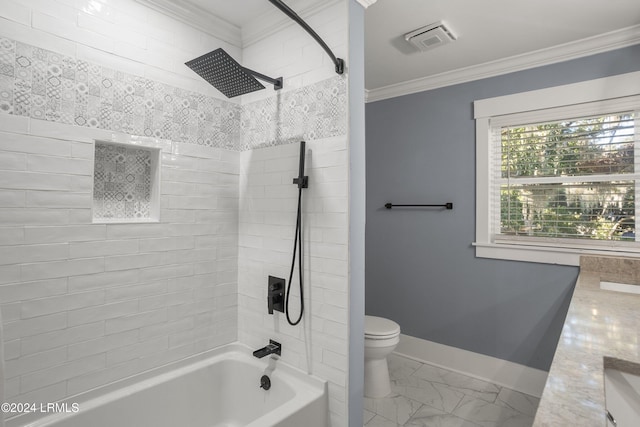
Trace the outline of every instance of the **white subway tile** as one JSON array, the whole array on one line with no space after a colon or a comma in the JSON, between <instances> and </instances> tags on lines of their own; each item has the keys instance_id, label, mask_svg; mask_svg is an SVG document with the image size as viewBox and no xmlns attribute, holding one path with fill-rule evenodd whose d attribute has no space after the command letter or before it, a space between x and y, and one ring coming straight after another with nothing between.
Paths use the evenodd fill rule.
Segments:
<instances>
[{"instance_id":1,"label":"white subway tile","mask_svg":"<svg viewBox=\"0 0 640 427\"><path fill-rule=\"evenodd\" d=\"M165 224L107 224L107 239L120 239L165 237L167 233L167 229L169 226Z\"/></svg>"},{"instance_id":2,"label":"white subway tile","mask_svg":"<svg viewBox=\"0 0 640 427\"><path fill-rule=\"evenodd\" d=\"M27 169L27 159L26 154L7 151L0 151L0 170L12 170L23 171Z\"/></svg>"},{"instance_id":3,"label":"white subway tile","mask_svg":"<svg viewBox=\"0 0 640 427\"><path fill-rule=\"evenodd\" d=\"M138 58L146 57L147 51L146 47L140 47L122 40L114 40L114 49L113 54L121 60L126 59L134 61ZM139 72L140 76L144 74L144 69L141 65L141 69Z\"/></svg>"},{"instance_id":4,"label":"white subway tile","mask_svg":"<svg viewBox=\"0 0 640 427\"><path fill-rule=\"evenodd\" d=\"M136 329L155 324L166 322L167 318L167 312L165 308L157 310L121 317L106 320L106 331L108 334L121 332L127 330Z\"/></svg>"},{"instance_id":5,"label":"white subway tile","mask_svg":"<svg viewBox=\"0 0 640 427\"><path fill-rule=\"evenodd\" d=\"M12 1L8 0L4 0L0 5L0 15L4 18L15 22L21 24L26 25L30 25L30 9L19 3Z\"/></svg>"},{"instance_id":6,"label":"white subway tile","mask_svg":"<svg viewBox=\"0 0 640 427\"><path fill-rule=\"evenodd\" d=\"M107 52L113 52L113 41L108 37L83 29L64 21L45 14L33 11L32 16L32 24L33 28L46 32L65 39L70 40Z\"/></svg>"},{"instance_id":7,"label":"white subway tile","mask_svg":"<svg viewBox=\"0 0 640 427\"><path fill-rule=\"evenodd\" d=\"M79 193L92 193L93 189L93 176L78 175L73 177L71 184L71 191ZM86 206L80 206L83 207L90 207L90 205Z\"/></svg>"},{"instance_id":8,"label":"white subway tile","mask_svg":"<svg viewBox=\"0 0 640 427\"><path fill-rule=\"evenodd\" d=\"M344 229L322 229L322 240L327 243L344 244L348 244L348 230Z\"/></svg>"},{"instance_id":9,"label":"white subway tile","mask_svg":"<svg viewBox=\"0 0 640 427\"><path fill-rule=\"evenodd\" d=\"M173 154L176 154L193 157L197 157L209 159L220 160L224 150L201 146L193 144L176 143L174 147Z\"/></svg>"},{"instance_id":10,"label":"white subway tile","mask_svg":"<svg viewBox=\"0 0 640 427\"><path fill-rule=\"evenodd\" d=\"M162 279L190 276L194 274L194 268L193 264L180 265L176 264L172 265L162 266L144 269L140 269L140 281L147 282Z\"/></svg>"},{"instance_id":11,"label":"white subway tile","mask_svg":"<svg viewBox=\"0 0 640 427\"><path fill-rule=\"evenodd\" d=\"M115 334L107 335L102 335L96 338L68 345L68 360L73 360L84 357L109 351L113 349L130 345L139 341L138 340L139 332L135 330Z\"/></svg>"},{"instance_id":12,"label":"white subway tile","mask_svg":"<svg viewBox=\"0 0 640 427\"><path fill-rule=\"evenodd\" d=\"M69 223L70 219L68 210L64 209L47 209L19 208L1 209L0 207L0 223L8 225L13 224L17 226L50 225L65 225ZM21 229L23 233L25 232Z\"/></svg>"},{"instance_id":13,"label":"white subway tile","mask_svg":"<svg viewBox=\"0 0 640 427\"><path fill-rule=\"evenodd\" d=\"M6 378L10 378L18 376L41 369L62 364L66 359L66 348L59 348L57 349L41 352L33 355L25 356L13 360L7 361L5 369L6 369Z\"/></svg>"},{"instance_id":14,"label":"white subway tile","mask_svg":"<svg viewBox=\"0 0 640 427\"><path fill-rule=\"evenodd\" d=\"M56 37L44 31L36 30L29 25L25 25L4 19L2 19L2 25L0 25L0 36L6 37L15 40L19 40L22 42L53 51L63 55L72 56L75 54L75 44L71 41Z\"/></svg>"},{"instance_id":15,"label":"white subway tile","mask_svg":"<svg viewBox=\"0 0 640 427\"><path fill-rule=\"evenodd\" d=\"M69 292L75 292L93 289L99 289L133 284L139 282L140 278L140 274L138 270L122 270L124 271L102 272L98 274L82 275L68 278L69 282Z\"/></svg>"},{"instance_id":16,"label":"white subway tile","mask_svg":"<svg viewBox=\"0 0 640 427\"><path fill-rule=\"evenodd\" d=\"M322 301L327 304L346 309L348 308L348 294L343 291L337 291L326 289L322 289L317 293L322 296ZM318 298L319 303L321 298Z\"/></svg>"},{"instance_id":17,"label":"white subway tile","mask_svg":"<svg viewBox=\"0 0 640 427\"><path fill-rule=\"evenodd\" d=\"M74 258L81 257L96 257L113 255L134 254L138 252L138 241L134 240L105 240L103 241L73 242L69 244L70 252L70 257Z\"/></svg>"},{"instance_id":18,"label":"white subway tile","mask_svg":"<svg viewBox=\"0 0 640 427\"><path fill-rule=\"evenodd\" d=\"M46 0L25 0L26 5L30 6L33 11L41 12L59 19L66 22L70 25L74 25L75 23L77 13L77 9L68 5L64 5L57 1L53 2Z\"/></svg>"},{"instance_id":19,"label":"white subway tile","mask_svg":"<svg viewBox=\"0 0 640 427\"><path fill-rule=\"evenodd\" d=\"M119 365L110 366L110 367L72 378L67 383L67 391L68 395L74 395L117 380L131 376L141 371L137 360L133 360Z\"/></svg>"},{"instance_id":20,"label":"white subway tile","mask_svg":"<svg viewBox=\"0 0 640 427\"><path fill-rule=\"evenodd\" d=\"M20 281L20 266L16 265L10 265L6 266L0 266L0 285L3 284L14 283ZM0 232L0 238L2 235Z\"/></svg>"},{"instance_id":21,"label":"white subway tile","mask_svg":"<svg viewBox=\"0 0 640 427\"><path fill-rule=\"evenodd\" d=\"M161 186L161 190L163 195L197 195L199 184L190 183L163 181Z\"/></svg>"},{"instance_id":22,"label":"white subway tile","mask_svg":"<svg viewBox=\"0 0 640 427\"><path fill-rule=\"evenodd\" d=\"M69 258L69 249L67 244L51 244L47 245L31 245L9 246L0 246L0 264L13 264L61 260Z\"/></svg>"},{"instance_id":23,"label":"white subway tile","mask_svg":"<svg viewBox=\"0 0 640 427\"><path fill-rule=\"evenodd\" d=\"M36 136L47 138L50 141L63 140L67 142L68 150L63 153L40 153L43 154L51 154L55 156L60 156L69 157L71 154L71 148L74 143L78 142L93 143L94 139L110 140L112 133L106 130L88 127L82 127L64 123L42 120L32 120L30 127L30 134Z\"/></svg>"},{"instance_id":24,"label":"white subway tile","mask_svg":"<svg viewBox=\"0 0 640 427\"><path fill-rule=\"evenodd\" d=\"M19 171L0 171L0 180L2 188L11 189L51 190L63 191L67 191L71 189L71 177L66 175L38 173Z\"/></svg>"},{"instance_id":25,"label":"white subway tile","mask_svg":"<svg viewBox=\"0 0 640 427\"><path fill-rule=\"evenodd\" d=\"M104 271L104 258L84 258L82 259L75 259L63 261L45 262L40 263L24 264L20 265L22 281L33 281L42 279L82 275L100 272Z\"/></svg>"},{"instance_id":26,"label":"white subway tile","mask_svg":"<svg viewBox=\"0 0 640 427\"><path fill-rule=\"evenodd\" d=\"M59 313L50 315L8 323L4 325L4 340L10 340L20 338L65 328L67 325L66 313Z\"/></svg>"},{"instance_id":27,"label":"white subway tile","mask_svg":"<svg viewBox=\"0 0 640 427\"><path fill-rule=\"evenodd\" d=\"M27 402L32 403L38 406L41 404L46 404L50 402L55 402L63 399L67 396L66 392L67 390L66 381L62 381L55 384L32 391L34 392L23 393L6 400L11 403L20 403Z\"/></svg>"},{"instance_id":28,"label":"white subway tile","mask_svg":"<svg viewBox=\"0 0 640 427\"><path fill-rule=\"evenodd\" d=\"M9 302L21 301L50 296L64 294L67 290L67 279L65 278L31 282L23 282L16 284L0 286L0 301Z\"/></svg>"},{"instance_id":29,"label":"white subway tile","mask_svg":"<svg viewBox=\"0 0 640 427\"><path fill-rule=\"evenodd\" d=\"M6 361L18 358L21 354L20 349L21 341L19 338L14 340L4 342L4 356Z\"/></svg>"},{"instance_id":30,"label":"white subway tile","mask_svg":"<svg viewBox=\"0 0 640 427\"><path fill-rule=\"evenodd\" d=\"M144 34L134 31L130 28L114 25L114 24L95 16L82 12L78 13L78 26L111 39L125 41L140 48L146 48L147 44L147 38Z\"/></svg>"},{"instance_id":31,"label":"white subway tile","mask_svg":"<svg viewBox=\"0 0 640 427\"><path fill-rule=\"evenodd\" d=\"M348 249L347 245L342 245L330 243L314 243L310 243L309 254L313 254L314 257L327 258L338 260L346 260L348 256Z\"/></svg>"},{"instance_id":32,"label":"white subway tile","mask_svg":"<svg viewBox=\"0 0 640 427\"><path fill-rule=\"evenodd\" d=\"M84 225L45 227L25 227L25 241L28 243L45 243L68 242L104 240L107 232L107 226L99 224L94 225Z\"/></svg>"},{"instance_id":33,"label":"white subway tile","mask_svg":"<svg viewBox=\"0 0 640 427\"><path fill-rule=\"evenodd\" d=\"M28 170L38 172L55 173L77 175L93 175L93 162L88 159L67 158L63 157L47 156L31 154L26 157ZM2 160L0 156L0 165ZM74 144L75 146L79 144Z\"/></svg>"},{"instance_id":34,"label":"white subway tile","mask_svg":"<svg viewBox=\"0 0 640 427\"><path fill-rule=\"evenodd\" d=\"M19 190L0 190L0 206L5 207L24 207L26 199L26 192Z\"/></svg>"},{"instance_id":35,"label":"white subway tile","mask_svg":"<svg viewBox=\"0 0 640 427\"><path fill-rule=\"evenodd\" d=\"M194 317L185 317L174 321L170 321L166 322L143 327L139 329L140 337L141 340L145 340L156 336L172 334L191 329L194 327Z\"/></svg>"},{"instance_id":36,"label":"white subway tile","mask_svg":"<svg viewBox=\"0 0 640 427\"><path fill-rule=\"evenodd\" d=\"M167 237L152 239L141 239L139 242L141 252L167 251L172 250L191 249L195 247L195 238L191 236L182 237Z\"/></svg>"},{"instance_id":37,"label":"white subway tile","mask_svg":"<svg viewBox=\"0 0 640 427\"><path fill-rule=\"evenodd\" d=\"M70 310L94 306L104 304L104 292L100 291L96 292L86 292L62 295L30 300L22 302L21 313L22 318L28 318Z\"/></svg>"},{"instance_id":38,"label":"white subway tile","mask_svg":"<svg viewBox=\"0 0 640 427\"><path fill-rule=\"evenodd\" d=\"M175 209L161 209L160 217L162 222L169 223L173 223L177 222L186 223L196 223L196 217L195 213L199 211L191 210Z\"/></svg>"},{"instance_id":39,"label":"white subway tile","mask_svg":"<svg viewBox=\"0 0 640 427\"><path fill-rule=\"evenodd\" d=\"M71 142L71 158L90 160L88 161L93 161L94 157L94 144L85 142ZM90 175L93 172L92 169L89 172Z\"/></svg>"},{"instance_id":40,"label":"white subway tile","mask_svg":"<svg viewBox=\"0 0 640 427\"><path fill-rule=\"evenodd\" d=\"M168 257L166 253L159 252L161 253L155 253L135 254L111 256L105 257L105 270L107 271L124 270L138 268L142 268L162 265L167 263Z\"/></svg>"},{"instance_id":41,"label":"white subway tile","mask_svg":"<svg viewBox=\"0 0 640 427\"><path fill-rule=\"evenodd\" d=\"M139 285L122 286L106 289L106 301L110 302L141 298L156 295L161 295L167 292L167 284L166 280Z\"/></svg>"},{"instance_id":42,"label":"white subway tile","mask_svg":"<svg viewBox=\"0 0 640 427\"><path fill-rule=\"evenodd\" d=\"M98 306L85 308L74 310L68 312L68 322L69 326L74 326L107 319L111 319L133 314L137 312L138 305L136 301L125 301L121 302L111 303ZM106 330L107 335L108 334L113 332Z\"/></svg>"},{"instance_id":43,"label":"white subway tile","mask_svg":"<svg viewBox=\"0 0 640 427\"><path fill-rule=\"evenodd\" d=\"M14 303L2 304L0 305L2 317L1 318L2 322L5 323L20 320L20 303L18 302Z\"/></svg>"},{"instance_id":44,"label":"white subway tile","mask_svg":"<svg viewBox=\"0 0 640 427\"><path fill-rule=\"evenodd\" d=\"M239 164L237 159L231 162L227 161L223 161L214 159L197 159L197 169L205 171L237 175L239 174Z\"/></svg>"},{"instance_id":45,"label":"white subway tile","mask_svg":"<svg viewBox=\"0 0 640 427\"><path fill-rule=\"evenodd\" d=\"M0 128L4 132L8 132L15 133L24 134L28 133L29 123L31 119L25 116L19 116L11 114L0 114Z\"/></svg>"},{"instance_id":46,"label":"white subway tile","mask_svg":"<svg viewBox=\"0 0 640 427\"><path fill-rule=\"evenodd\" d=\"M23 338L21 344L21 355L39 354L53 348L62 348L66 359L67 355L67 349L65 346L85 341L104 334L104 322L96 322L45 333Z\"/></svg>"},{"instance_id":47,"label":"white subway tile","mask_svg":"<svg viewBox=\"0 0 640 427\"><path fill-rule=\"evenodd\" d=\"M105 354L101 354L76 360L56 366L44 369L31 373L23 375L21 379L21 392L26 393L55 383L73 378L89 372L96 371L105 367Z\"/></svg>"},{"instance_id":48,"label":"white subway tile","mask_svg":"<svg viewBox=\"0 0 640 427\"><path fill-rule=\"evenodd\" d=\"M127 346L114 349L107 352L106 357L107 366L116 365L130 360L162 352L169 348L169 337L164 336L137 343Z\"/></svg>"},{"instance_id":49,"label":"white subway tile","mask_svg":"<svg viewBox=\"0 0 640 427\"><path fill-rule=\"evenodd\" d=\"M0 132L0 149L2 150L25 153L43 154L47 155L64 156L69 156L71 153L71 144L67 141L62 141L50 138L44 138L26 135ZM33 120L32 123L43 122L40 120Z\"/></svg>"},{"instance_id":50,"label":"white subway tile","mask_svg":"<svg viewBox=\"0 0 640 427\"><path fill-rule=\"evenodd\" d=\"M91 207L92 197L91 193L71 193L64 191L27 191L27 207L64 208L87 208Z\"/></svg>"},{"instance_id":51,"label":"white subway tile","mask_svg":"<svg viewBox=\"0 0 640 427\"><path fill-rule=\"evenodd\" d=\"M164 197L167 202L167 208L172 209L218 209L218 198L214 196L204 197L182 196L169 196Z\"/></svg>"}]
</instances>

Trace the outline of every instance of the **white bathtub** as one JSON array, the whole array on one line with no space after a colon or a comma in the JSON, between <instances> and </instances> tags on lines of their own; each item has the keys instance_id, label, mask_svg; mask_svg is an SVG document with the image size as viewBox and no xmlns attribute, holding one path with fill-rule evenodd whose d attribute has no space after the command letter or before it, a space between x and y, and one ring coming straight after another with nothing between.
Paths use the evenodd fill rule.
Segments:
<instances>
[{"instance_id":1,"label":"white bathtub","mask_svg":"<svg viewBox=\"0 0 640 427\"><path fill-rule=\"evenodd\" d=\"M78 403L79 410L75 412L53 414L28 423L23 416L7 421L7 427L27 426L34 427L238 427L327 427L327 387L325 382L286 365L280 361L269 361L269 357L258 359L252 356L249 348L239 344L232 344L207 353L204 359L202 355L178 366L167 367L112 384L105 390L97 390L67 400L69 408L74 403ZM260 388L260 377L266 373L270 376L271 388L267 391Z\"/></svg>"}]
</instances>

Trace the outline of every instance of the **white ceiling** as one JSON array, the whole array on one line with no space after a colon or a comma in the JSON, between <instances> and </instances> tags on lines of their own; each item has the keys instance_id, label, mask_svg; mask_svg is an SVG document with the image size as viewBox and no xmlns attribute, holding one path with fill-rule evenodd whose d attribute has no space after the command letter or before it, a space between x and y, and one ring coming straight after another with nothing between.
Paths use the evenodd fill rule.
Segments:
<instances>
[{"instance_id":1,"label":"white ceiling","mask_svg":"<svg viewBox=\"0 0 640 427\"><path fill-rule=\"evenodd\" d=\"M540 50L640 24L640 0L415 0L379 0L366 10L365 64L366 88L371 90L411 80L432 76ZM403 35L413 30L444 19L458 37L457 41L426 52L420 52L405 41Z\"/></svg>"},{"instance_id":2,"label":"white ceiling","mask_svg":"<svg viewBox=\"0 0 640 427\"><path fill-rule=\"evenodd\" d=\"M187 1L223 19L237 27L240 28L256 19L263 14L269 11L275 7L266 0L189 0Z\"/></svg>"},{"instance_id":3,"label":"white ceiling","mask_svg":"<svg viewBox=\"0 0 640 427\"><path fill-rule=\"evenodd\" d=\"M398 95L397 86L407 86L405 93L425 89L427 85L415 81L438 81L440 86L465 79L446 77L463 73L466 79L519 69L542 63L563 60L567 53L578 56L598 50L591 47L579 51L575 49L553 50L555 56L546 54L555 47L565 45L574 46L580 41L599 40L608 35L607 44L599 44L600 51L640 42L640 0L376 0L357 0L367 4L372 3L365 12L365 85L369 92L381 98ZM241 46L269 30L266 22L274 18L287 19L267 0L136 0L144 3L163 6L164 10L174 14L190 11L192 15L182 15L184 19L205 30L212 28L206 15L220 18L235 27L229 34L237 34L230 42ZM445 21L457 36L457 41L426 52L420 52L405 41L403 34L441 20ZM302 16L328 0L284 0L286 4Z\"/></svg>"}]
</instances>

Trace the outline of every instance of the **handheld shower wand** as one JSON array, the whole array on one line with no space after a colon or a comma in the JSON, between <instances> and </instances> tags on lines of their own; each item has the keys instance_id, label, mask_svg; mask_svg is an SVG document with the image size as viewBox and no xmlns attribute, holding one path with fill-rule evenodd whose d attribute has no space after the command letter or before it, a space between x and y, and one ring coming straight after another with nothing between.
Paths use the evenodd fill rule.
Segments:
<instances>
[{"instance_id":1,"label":"handheld shower wand","mask_svg":"<svg viewBox=\"0 0 640 427\"><path fill-rule=\"evenodd\" d=\"M297 184L298 188L298 199L297 210L296 227L294 241L292 261L286 295L285 306L285 312L288 323L293 326L297 325L302 319L304 312L303 281L302 250L302 213L301 209L302 195L302 188L308 188L308 176L304 176L305 150L306 141L301 141L300 148L300 156L298 177L293 179L293 184ZM298 248L298 262L299 282L300 304L300 310L299 317L294 322L291 318L289 312L289 300L291 285L295 268L296 252Z\"/></svg>"}]
</instances>

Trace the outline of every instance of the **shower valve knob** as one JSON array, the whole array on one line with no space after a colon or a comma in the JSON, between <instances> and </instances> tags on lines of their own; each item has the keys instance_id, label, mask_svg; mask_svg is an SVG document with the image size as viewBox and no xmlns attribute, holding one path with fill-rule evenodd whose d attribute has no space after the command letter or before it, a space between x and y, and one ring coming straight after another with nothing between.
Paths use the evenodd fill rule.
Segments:
<instances>
[{"instance_id":1,"label":"shower valve knob","mask_svg":"<svg viewBox=\"0 0 640 427\"><path fill-rule=\"evenodd\" d=\"M284 312L284 299L285 279L279 278L273 276L269 276L268 287L268 313L272 315L274 311Z\"/></svg>"}]
</instances>

